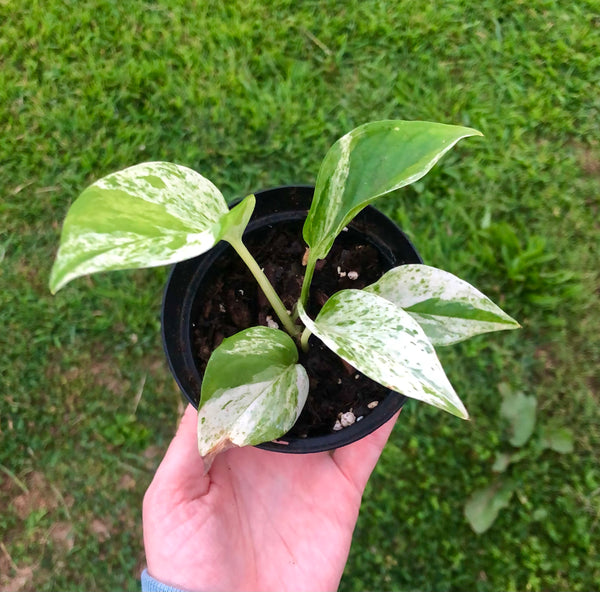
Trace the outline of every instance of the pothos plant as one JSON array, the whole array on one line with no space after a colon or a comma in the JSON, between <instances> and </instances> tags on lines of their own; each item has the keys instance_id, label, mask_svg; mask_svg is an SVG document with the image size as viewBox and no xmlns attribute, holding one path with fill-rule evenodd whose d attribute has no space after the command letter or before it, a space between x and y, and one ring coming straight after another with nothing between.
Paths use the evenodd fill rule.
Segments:
<instances>
[{"instance_id":1,"label":"pothos plant","mask_svg":"<svg viewBox=\"0 0 600 592\"><path fill-rule=\"evenodd\" d=\"M327 257L337 235L372 201L422 178L461 138L482 135L474 129L431 122L389 120L366 123L343 136L328 150L318 173L313 200L302 231L308 248L302 290L294 310L288 311L242 240L256 203L251 194L230 210L221 192L206 178L189 168L168 162L146 162L109 175L90 185L72 204L64 222L60 245L51 273L50 288L53 294L72 279L92 272L172 264L202 254L223 240L228 242L247 265L276 313L284 330L261 326L248 328L224 340L213 352L203 377L198 414L198 443L200 453L208 463L218 452L232 446L254 445L279 438L294 425L306 401L310 383L305 369L298 362L298 348L307 349L311 333L353 367L388 388L466 419L469 414L447 379L433 346L445 346L485 332L516 328L520 325L471 285L449 273L426 265L402 265L387 272L376 282L362 290L346 289L332 295L313 319L306 312L311 282L317 261Z\"/></svg>"}]
</instances>

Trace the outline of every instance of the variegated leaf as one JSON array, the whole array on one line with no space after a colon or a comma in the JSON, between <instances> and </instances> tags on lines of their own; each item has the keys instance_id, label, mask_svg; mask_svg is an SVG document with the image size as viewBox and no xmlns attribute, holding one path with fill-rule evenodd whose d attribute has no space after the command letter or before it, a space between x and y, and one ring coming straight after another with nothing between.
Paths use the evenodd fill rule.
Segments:
<instances>
[{"instance_id":1,"label":"variegated leaf","mask_svg":"<svg viewBox=\"0 0 600 592\"><path fill-rule=\"evenodd\" d=\"M317 178L314 197L303 231L304 238L311 249L311 258L325 258L338 234L359 211L378 197L412 183L424 176L461 138L483 134L470 128L419 121L388 120L368 123L357 128L342 137L330 148L321 165Z\"/></svg>"},{"instance_id":2,"label":"variegated leaf","mask_svg":"<svg viewBox=\"0 0 600 592\"><path fill-rule=\"evenodd\" d=\"M479 334L495 331L520 328L519 324L505 313L486 296L468 283L448 272L429 266L418 264L409 264L397 267L384 274L380 279L365 290L379 295L408 312L421 326L430 340L435 345L447 345L459 342Z\"/></svg>"},{"instance_id":3,"label":"variegated leaf","mask_svg":"<svg viewBox=\"0 0 600 592\"><path fill-rule=\"evenodd\" d=\"M72 205L64 222L59 250L51 273L50 288L53 293L75 277L99 271L157 266L181 261L205 252L220 240L221 225L229 210L221 193L210 181L191 169L171 163L151 162L139 164L106 176L85 189Z\"/></svg>"},{"instance_id":4,"label":"variegated leaf","mask_svg":"<svg viewBox=\"0 0 600 592\"><path fill-rule=\"evenodd\" d=\"M408 314L380 296L360 290L342 290L329 298L313 322L299 302L298 309L299 314L306 327L333 351L364 374L388 388L447 411L461 418L468 418L467 412L447 378L431 343L417 322Z\"/></svg>"},{"instance_id":5,"label":"variegated leaf","mask_svg":"<svg viewBox=\"0 0 600 592\"><path fill-rule=\"evenodd\" d=\"M213 353L208 363L202 383L201 400L198 411L198 444L201 455L206 458L221 450L234 446L254 445L280 437L293 426L303 407L308 393L308 377L304 368L297 363L298 353L293 341L285 332L260 326L245 330L225 340Z\"/></svg>"}]
</instances>

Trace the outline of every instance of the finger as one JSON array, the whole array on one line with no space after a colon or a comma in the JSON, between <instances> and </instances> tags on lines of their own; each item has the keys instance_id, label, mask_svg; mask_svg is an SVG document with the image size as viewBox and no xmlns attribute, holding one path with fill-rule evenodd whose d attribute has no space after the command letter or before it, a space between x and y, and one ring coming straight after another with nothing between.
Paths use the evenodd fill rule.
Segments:
<instances>
[{"instance_id":1,"label":"finger","mask_svg":"<svg viewBox=\"0 0 600 592\"><path fill-rule=\"evenodd\" d=\"M204 475L204 464L198 451L197 442L197 411L189 404L179 424L177 432L170 445L157 471L155 478L163 490L171 491L174 495L184 492L187 499L203 495L207 492L210 481L209 477Z\"/></svg>"},{"instance_id":2,"label":"finger","mask_svg":"<svg viewBox=\"0 0 600 592\"><path fill-rule=\"evenodd\" d=\"M364 438L347 446L335 450L332 456L333 459L343 473L354 483L358 490L362 492L376 464L398 418L400 411L382 426Z\"/></svg>"}]
</instances>

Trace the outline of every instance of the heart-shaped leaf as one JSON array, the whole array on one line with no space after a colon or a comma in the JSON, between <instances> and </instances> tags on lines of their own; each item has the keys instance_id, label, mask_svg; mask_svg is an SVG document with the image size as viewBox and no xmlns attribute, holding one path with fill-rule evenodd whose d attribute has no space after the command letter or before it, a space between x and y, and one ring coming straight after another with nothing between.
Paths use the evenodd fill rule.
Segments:
<instances>
[{"instance_id":1,"label":"heart-shaped leaf","mask_svg":"<svg viewBox=\"0 0 600 592\"><path fill-rule=\"evenodd\" d=\"M440 408L462 418L468 418L467 412L447 378L431 343L419 325L409 314L377 295L359 290L342 290L329 298L313 322L306 313L302 305L298 303L298 312L306 327L333 351L364 374L390 389Z\"/></svg>"},{"instance_id":2,"label":"heart-shaped leaf","mask_svg":"<svg viewBox=\"0 0 600 592\"><path fill-rule=\"evenodd\" d=\"M354 216L374 199L416 181L425 175L461 138L483 134L471 128L419 121L388 120L368 123L353 130L338 140L327 153L322 163L317 177L314 198L303 229L303 236L310 248L310 259L325 258L335 238Z\"/></svg>"},{"instance_id":3,"label":"heart-shaped leaf","mask_svg":"<svg viewBox=\"0 0 600 592\"><path fill-rule=\"evenodd\" d=\"M489 486L473 492L467 501L465 507L465 517L476 534L481 534L490 528L496 519L501 509L507 507L514 492L515 486L512 481L504 481L495 483Z\"/></svg>"},{"instance_id":4,"label":"heart-shaped leaf","mask_svg":"<svg viewBox=\"0 0 600 592\"><path fill-rule=\"evenodd\" d=\"M501 383L498 385L502 398L502 403L500 409L500 414L509 423L509 442L516 447L521 447L528 441L534 430L536 421L536 415L537 401L536 397L532 395L528 396L521 392L512 390L507 383Z\"/></svg>"},{"instance_id":5,"label":"heart-shaped leaf","mask_svg":"<svg viewBox=\"0 0 600 592\"><path fill-rule=\"evenodd\" d=\"M254 445L280 437L292 427L304 406L308 392L308 377L304 368L297 363L298 351L292 339L282 331L260 326L242 331L225 340L211 355L203 378L198 416L198 444L200 452L208 465L215 454L232 446Z\"/></svg>"},{"instance_id":6,"label":"heart-shaped leaf","mask_svg":"<svg viewBox=\"0 0 600 592\"><path fill-rule=\"evenodd\" d=\"M208 250L219 241L224 230L223 224L230 212L222 194L210 181L191 169L171 163L151 162L136 165L102 178L83 191L71 207L64 222L60 245L50 278L50 289L54 293L73 278L93 272L155 266L173 263L194 257Z\"/></svg>"},{"instance_id":7,"label":"heart-shaped leaf","mask_svg":"<svg viewBox=\"0 0 600 592\"><path fill-rule=\"evenodd\" d=\"M519 324L505 313L481 292L465 281L448 272L429 266L418 264L410 264L397 267L387 272L376 282L364 289L379 295L404 309L418 322L434 345L447 345L459 342L479 334L495 331L520 328Z\"/></svg>"}]
</instances>

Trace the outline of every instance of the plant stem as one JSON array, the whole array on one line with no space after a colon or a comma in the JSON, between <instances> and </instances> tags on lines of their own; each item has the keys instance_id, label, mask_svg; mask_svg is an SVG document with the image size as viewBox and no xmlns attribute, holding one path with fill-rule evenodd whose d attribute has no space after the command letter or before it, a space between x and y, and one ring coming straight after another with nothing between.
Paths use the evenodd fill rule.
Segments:
<instances>
[{"instance_id":1,"label":"plant stem","mask_svg":"<svg viewBox=\"0 0 600 592\"><path fill-rule=\"evenodd\" d=\"M311 284L317 260L311 256L311 252L309 252L308 260L307 261L305 274L303 280L302 288L301 292L300 301L303 307L306 308Z\"/></svg>"},{"instance_id":2,"label":"plant stem","mask_svg":"<svg viewBox=\"0 0 600 592\"><path fill-rule=\"evenodd\" d=\"M300 333L300 328L294 324L291 317L266 276L252 255L247 249L241 240L235 239L226 239L235 250L245 263L257 281L260 287L286 330L292 337L296 337Z\"/></svg>"},{"instance_id":3,"label":"plant stem","mask_svg":"<svg viewBox=\"0 0 600 592\"><path fill-rule=\"evenodd\" d=\"M311 332L308 328L309 327L305 327L304 331L302 333L300 342L302 350L306 353L309 349L308 345L308 341L312 333Z\"/></svg>"}]
</instances>

